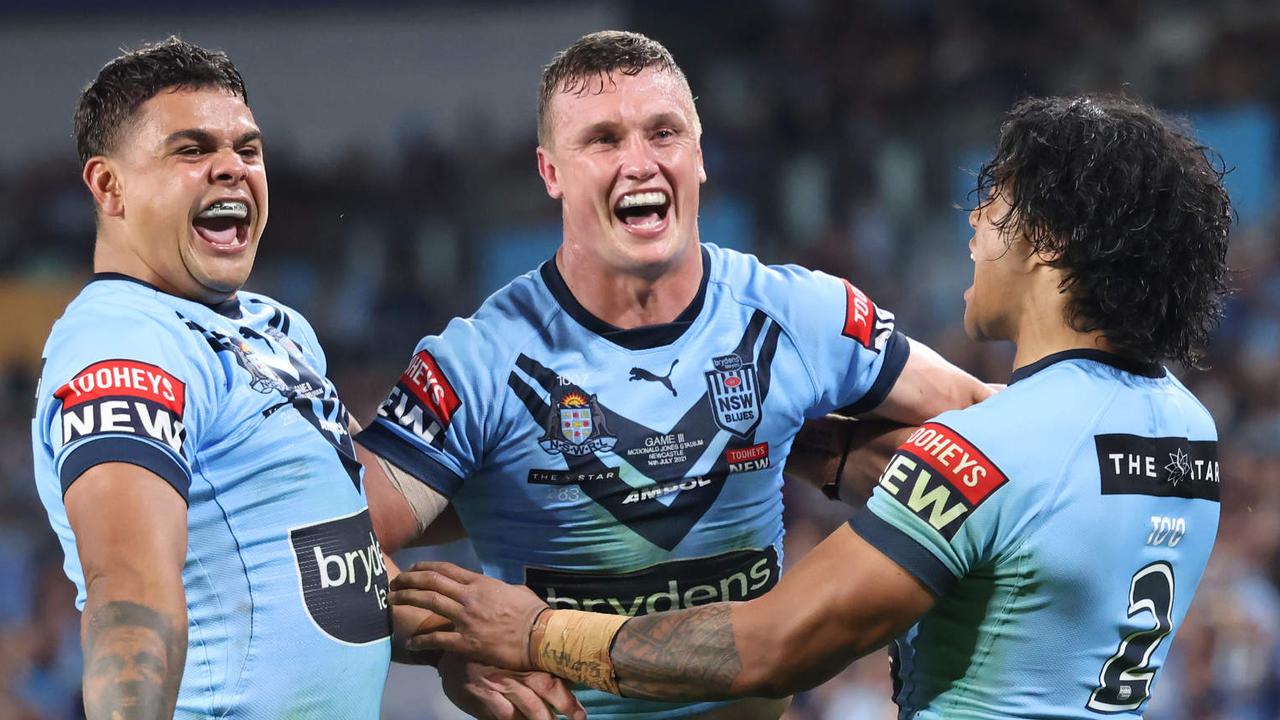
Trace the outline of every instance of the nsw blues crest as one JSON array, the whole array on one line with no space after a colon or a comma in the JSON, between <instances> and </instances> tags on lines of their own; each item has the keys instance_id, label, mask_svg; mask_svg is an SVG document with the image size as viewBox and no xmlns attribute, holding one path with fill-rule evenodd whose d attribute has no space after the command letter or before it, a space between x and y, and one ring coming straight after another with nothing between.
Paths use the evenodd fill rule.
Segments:
<instances>
[{"instance_id":1,"label":"nsw blues crest","mask_svg":"<svg viewBox=\"0 0 1280 720\"><path fill-rule=\"evenodd\" d=\"M714 369L705 373L709 391L708 399L712 406L714 420L718 427L740 437L747 437L761 421L761 401L755 363L744 363L738 354L729 354L712 358Z\"/></svg>"},{"instance_id":2,"label":"nsw blues crest","mask_svg":"<svg viewBox=\"0 0 1280 720\"><path fill-rule=\"evenodd\" d=\"M607 431L605 417L595 395L588 396L580 392L570 392L561 397L556 403L555 411L550 416L545 436L538 442L547 453L581 456L604 450L611 450L618 439Z\"/></svg>"}]
</instances>

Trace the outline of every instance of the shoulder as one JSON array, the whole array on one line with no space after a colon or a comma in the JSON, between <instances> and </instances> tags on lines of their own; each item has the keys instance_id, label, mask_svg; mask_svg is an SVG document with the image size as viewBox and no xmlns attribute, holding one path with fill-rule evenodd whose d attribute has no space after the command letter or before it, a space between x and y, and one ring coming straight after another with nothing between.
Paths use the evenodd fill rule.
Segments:
<instances>
[{"instance_id":1,"label":"shoulder","mask_svg":"<svg viewBox=\"0 0 1280 720\"><path fill-rule=\"evenodd\" d=\"M113 293L92 285L83 291L69 304L61 318L55 322L45 347L45 359L49 366L57 366L60 361L72 364L84 358L103 359L119 355L127 357L137 354L154 354L162 347L174 348L189 352L197 347L194 336L175 309L161 300L144 293Z\"/></svg>"},{"instance_id":2,"label":"shoulder","mask_svg":"<svg viewBox=\"0 0 1280 720\"><path fill-rule=\"evenodd\" d=\"M456 351L464 351L492 359L511 355L548 327L560 310L536 270L517 278L487 298L472 316L452 319L438 337L438 341Z\"/></svg>"},{"instance_id":3,"label":"shoulder","mask_svg":"<svg viewBox=\"0 0 1280 720\"><path fill-rule=\"evenodd\" d=\"M323 353L313 327L303 314L294 308L265 295L241 290L237 295L242 307L242 312L248 315L262 314L265 325L273 328L297 341L301 340L311 352L323 358Z\"/></svg>"}]
</instances>

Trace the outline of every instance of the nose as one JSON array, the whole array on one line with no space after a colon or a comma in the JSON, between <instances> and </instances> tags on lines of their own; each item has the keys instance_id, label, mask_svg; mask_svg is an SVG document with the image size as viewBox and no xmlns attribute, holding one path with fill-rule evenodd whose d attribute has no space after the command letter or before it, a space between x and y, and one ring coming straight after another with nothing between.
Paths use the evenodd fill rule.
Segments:
<instances>
[{"instance_id":1,"label":"nose","mask_svg":"<svg viewBox=\"0 0 1280 720\"><path fill-rule=\"evenodd\" d=\"M239 153L229 148L224 148L216 152L210 165L210 174L212 182L219 184L235 185L245 180L249 168Z\"/></svg>"},{"instance_id":2,"label":"nose","mask_svg":"<svg viewBox=\"0 0 1280 720\"><path fill-rule=\"evenodd\" d=\"M659 169L651 147L647 141L638 134L632 134L623 145L622 172L623 176L628 179L641 181L649 179L658 173Z\"/></svg>"}]
</instances>

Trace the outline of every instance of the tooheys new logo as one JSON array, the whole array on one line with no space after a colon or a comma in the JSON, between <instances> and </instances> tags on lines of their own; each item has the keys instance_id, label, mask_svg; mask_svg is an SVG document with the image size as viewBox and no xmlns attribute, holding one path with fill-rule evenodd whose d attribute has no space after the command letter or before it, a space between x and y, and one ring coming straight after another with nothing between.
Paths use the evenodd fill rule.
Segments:
<instances>
[{"instance_id":1,"label":"tooheys new logo","mask_svg":"<svg viewBox=\"0 0 1280 720\"><path fill-rule=\"evenodd\" d=\"M1007 481L1007 477L987 456L949 427L936 423L926 423L911 434L897 450L879 480L880 486L899 502L948 540L952 539L969 514Z\"/></svg>"},{"instance_id":2,"label":"tooheys new logo","mask_svg":"<svg viewBox=\"0 0 1280 720\"><path fill-rule=\"evenodd\" d=\"M740 550L712 557L674 561L623 574L604 574L529 567L525 569L525 584L546 601L552 608L569 609L634 616L685 608L717 602L752 599L764 594L777 583L780 573L776 549L769 547L762 550Z\"/></svg>"},{"instance_id":3,"label":"tooheys new logo","mask_svg":"<svg viewBox=\"0 0 1280 720\"><path fill-rule=\"evenodd\" d=\"M184 457L183 449L186 433L183 423L185 384L157 366L132 360L114 359L99 362L84 368L54 393L61 402L62 441L65 446L83 437L99 434L124 433L144 436L160 442Z\"/></svg>"},{"instance_id":4,"label":"tooheys new logo","mask_svg":"<svg viewBox=\"0 0 1280 720\"><path fill-rule=\"evenodd\" d=\"M422 350L414 355L399 381L379 408L377 413L409 430L429 444L439 449L444 446L444 433L462 402L435 360L429 352Z\"/></svg>"},{"instance_id":5,"label":"tooheys new logo","mask_svg":"<svg viewBox=\"0 0 1280 720\"><path fill-rule=\"evenodd\" d=\"M387 609L388 579L379 544L374 536L367 509L354 514L303 527L291 529L289 533L306 609L318 628L335 640L351 644L364 644L388 637L390 633L390 615Z\"/></svg>"},{"instance_id":6,"label":"tooheys new logo","mask_svg":"<svg viewBox=\"0 0 1280 720\"><path fill-rule=\"evenodd\" d=\"M842 334L856 341L865 347L878 352L883 349L894 329L894 315L881 308L877 308L867 295L846 280L842 280L846 291L846 316Z\"/></svg>"}]
</instances>

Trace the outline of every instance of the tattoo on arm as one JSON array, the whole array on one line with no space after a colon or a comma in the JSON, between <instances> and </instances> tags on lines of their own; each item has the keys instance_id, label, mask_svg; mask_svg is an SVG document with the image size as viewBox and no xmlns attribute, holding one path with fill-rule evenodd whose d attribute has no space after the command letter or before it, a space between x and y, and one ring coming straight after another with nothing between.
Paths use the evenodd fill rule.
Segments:
<instances>
[{"instance_id":1,"label":"tattoo on arm","mask_svg":"<svg viewBox=\"0 0 1280 720\"><path fill-rule=\"evenodd\" d=\"M616 635L610 656L619 682L623 696L658 700L713 699L729 697L730 688L742 669L731 621L731 613L729 604L719 603L678 612L636 617L627 622Z\"/></svg>"},{"instance_id":2,"label":"tattoo on arm","mask_svg":"<svg viewBox=\"0 0 1280 720\"><path fill-rule=\"evenodd\" d=\"M150 607L129 601L110 601L93 610L88 620L84 641L85 652L84 697L86 714L89 720L147 720L172 717L184 667L186 649L185 624Z\"/></svg>"}]
</instances>

